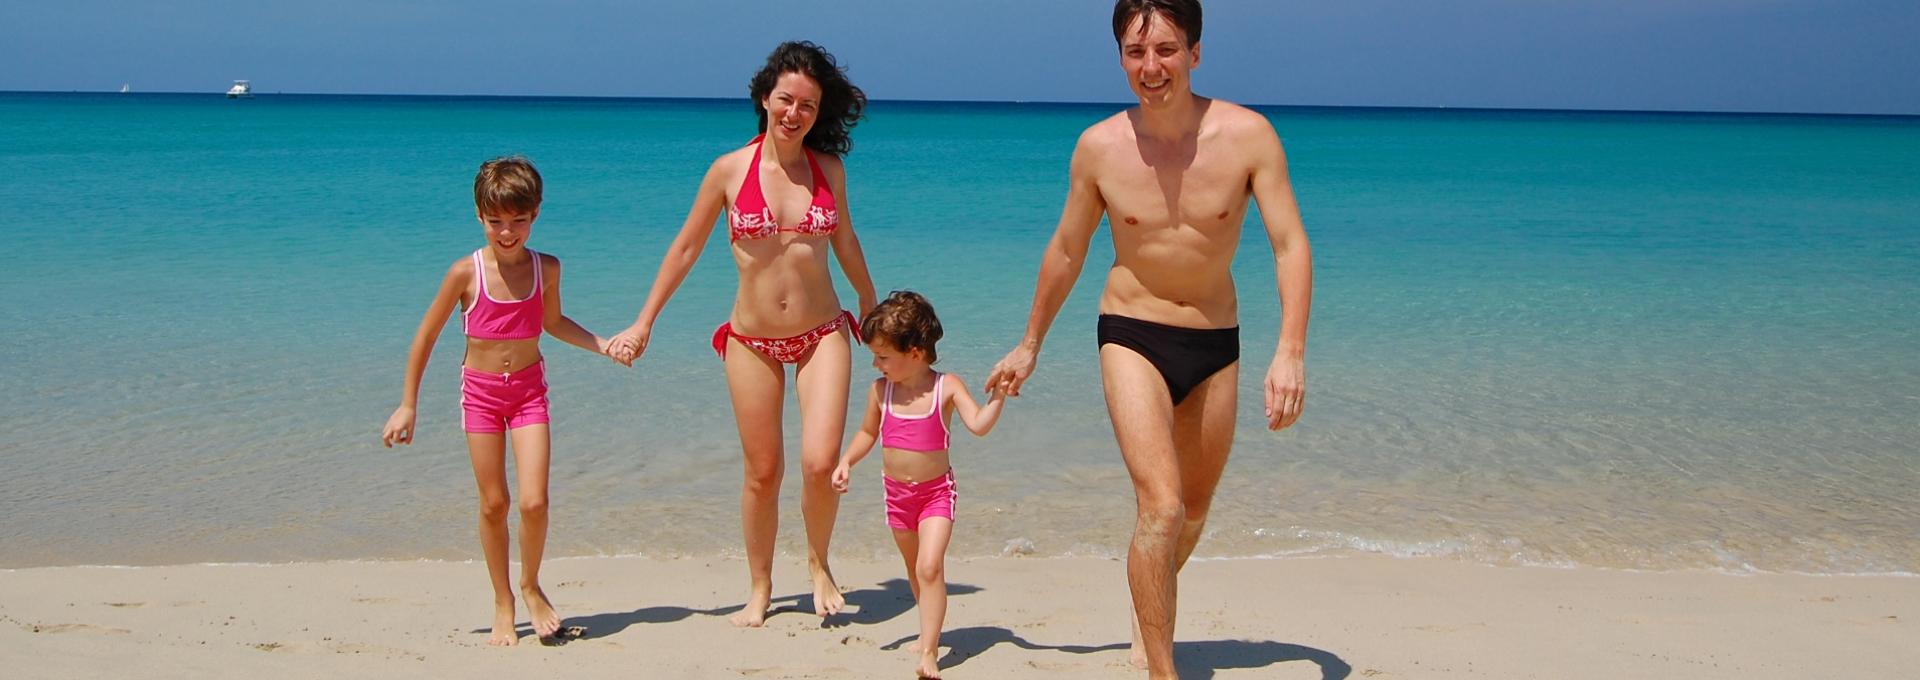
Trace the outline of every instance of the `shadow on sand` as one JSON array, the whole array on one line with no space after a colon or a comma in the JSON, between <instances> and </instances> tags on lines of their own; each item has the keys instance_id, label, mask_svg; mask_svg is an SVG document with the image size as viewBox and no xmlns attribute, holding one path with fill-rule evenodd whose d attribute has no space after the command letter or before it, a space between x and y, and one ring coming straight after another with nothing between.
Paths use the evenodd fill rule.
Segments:
<instances>
[{"instance_id":1,"label":"shadow on sand","mask_svg":"<svg viewBox=\"0 0 1920 680\"><path fill-rule=\"evenodd\" d=\"M821 627L832 628L853 625L872 625L888 621L910 611L914 605L911 589L906 579L890 579L875 587L845 592L844 596L849 607L838 614L826 617ZM623 612L610 612L581 616L569 616L562 622L565 626L585 629L577 636L581 639L604 638L618 633L635 624L659 624L676 622L695 616L725 616L743 610L745 603L709 609L693 609L675 606L654 606ZM768 608L767 619L786 614L813 614L813 597L811 592L775 597ZM948 596L972 594L981 591L980 587L959 583L948 583ZM485 633L490 629L478 629L472 632Z\"/></svg>"},{"instance_id":2,"label":"shadow on sand","mask_svg":"<svg viewBox=\"0 0 1920 680\"><path fill-rule=\"evenodd\" d=\"M1323 680L1344 680L1352 674L1351 666L1335 654L1320 649L1272 641L1230 640L1175 642L1176 667L1182 678L1204 680L1212 678L1221 670L1261 668L1282 663L1305 661L1318 665ZM1121 643L1098 646L1072 645L1044 645L1031 642L1002 627L971 627L944 631L940 641L950 649L937 662L942 669L957 666L999 644L1010 644L1023 649L1039 651L1056 651L1081 655L1112 651L1127 651L1129 643ZM898 650L917 639L917 635L905 637L883 646L883 650Z\"/></svg>"}]
</instances>

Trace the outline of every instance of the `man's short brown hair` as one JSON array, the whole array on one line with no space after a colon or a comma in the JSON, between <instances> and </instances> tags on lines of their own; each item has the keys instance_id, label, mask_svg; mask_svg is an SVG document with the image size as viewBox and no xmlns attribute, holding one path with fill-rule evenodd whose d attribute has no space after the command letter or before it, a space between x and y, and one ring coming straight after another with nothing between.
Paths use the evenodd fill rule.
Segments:
<instances>
[{"instance_id":1,"label":"man's short brown hair","mask_svg":"<svg viewBox=\"0 0 1920 680\"><path fill-rule=\"evenodd\" d=\"M1191 48L1200 41L1202 26L1202 12L1199 0L1117 0L1113 15L1113 31L1116 42L1124 46L1124 33L1136 17L1143 19L1141 30L1145 30L1148 20L1154 13L1164 16L1172 25L1185 33L1187 47Z\"/></svg>"}]
</instances>

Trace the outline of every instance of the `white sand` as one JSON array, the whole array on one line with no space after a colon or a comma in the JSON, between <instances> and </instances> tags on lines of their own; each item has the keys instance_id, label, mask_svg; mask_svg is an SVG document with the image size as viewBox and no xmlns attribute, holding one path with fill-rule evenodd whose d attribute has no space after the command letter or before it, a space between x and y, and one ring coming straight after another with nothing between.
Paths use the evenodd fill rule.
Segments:
<instances>
[{"instance_id":1,"label":"white sand","mask_svg":"<svg viewBox=\"0 0 1920 680\"><path fill-rule=\"evenodd\" d=\"M548 593L571 625L587 625L589 637L561 646L543 647L528 634L515 649L484 646L492 605L483 567L476 563L350 563L132 568L70 567L0 571L0 676L11 678L502 677L611 678L911 678L913 656L903 649L918 629L900 567L892 562L839 565L852 613L828 622L792 609L776 612L763 630L734 630L721 614L740 604L746 580L742 561L591 558L550 561L545 573ZM1916 678L1920 670L1920 578L1617 572L1587 569L1495 568L1443 559L1355 558L1195 561L1183 576L1176 653L1184 678ZM942 673L949 678L1099 678L1144 676L1127 668L1123 564L1110 560L1005 558L954 562ZM807 604L803 567L782 560L776 574L776 608Z\"/></svg>"}]
</instances>

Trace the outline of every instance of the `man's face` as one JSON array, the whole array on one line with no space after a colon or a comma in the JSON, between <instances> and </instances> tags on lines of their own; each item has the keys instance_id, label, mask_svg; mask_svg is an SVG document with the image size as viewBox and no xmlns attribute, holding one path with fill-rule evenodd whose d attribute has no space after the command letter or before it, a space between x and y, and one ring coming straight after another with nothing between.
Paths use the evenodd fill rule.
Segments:
<instances>
[{"instance_id":1,"label":"man's face","mask_svg":"<svg viewBox=\"0 0 1920 680\"><path fill-rule=\"evenodd\" d=\"M1143 106L1151 106L1191 95L1190 72L1199 62L1199 44L1188 48L1185 32L1172 24L1164 15L1156 12L1145 12L1135 18L1124 33L1120 48L1122 66L1128 77L1130 87Z\"/></svg>"}]
</instances>

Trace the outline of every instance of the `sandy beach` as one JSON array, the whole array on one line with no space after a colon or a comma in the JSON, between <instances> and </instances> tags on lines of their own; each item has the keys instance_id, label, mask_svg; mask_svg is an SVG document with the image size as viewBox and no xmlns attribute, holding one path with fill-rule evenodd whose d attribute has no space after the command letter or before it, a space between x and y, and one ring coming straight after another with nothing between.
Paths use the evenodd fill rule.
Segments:
<instances>
[{"instance_id":1,"label":"sandy beach","mask_svg":"<svg viewBox=\"0 0 1920 680\"><path fill-rule=\"evenodd\" d=\"M344 562L315 564L36 568L0 572L0 666L23 678L461 677L830 678L910 677L915 622L905 582L893 562L840 564L850 612L824 622L810 614L801 565L787 560L777 565L776 610L763 630L734 630L723 616L738 607L745 569L737 560L578 558L551 561L545 572L548 591L571 625L586 626L586 636L559 646L540 645L525 627L518 648L485 647L489 604L483 566L456 562ZM1920 666L1920 578L1893 576L1743 575L1486 566L1441 559L1359 557L1202 561L1191 564L1183 578L1176 651L1184 678L1902 678ZM1123 563L1114 560L1001 558L953 562L942 672L949 678L1127 678Z\"/></svg>"}]
</instances>

